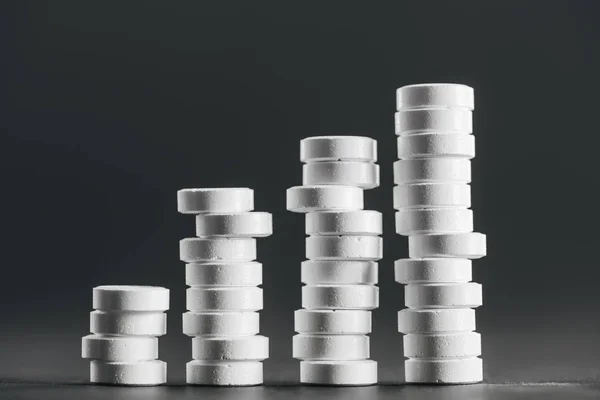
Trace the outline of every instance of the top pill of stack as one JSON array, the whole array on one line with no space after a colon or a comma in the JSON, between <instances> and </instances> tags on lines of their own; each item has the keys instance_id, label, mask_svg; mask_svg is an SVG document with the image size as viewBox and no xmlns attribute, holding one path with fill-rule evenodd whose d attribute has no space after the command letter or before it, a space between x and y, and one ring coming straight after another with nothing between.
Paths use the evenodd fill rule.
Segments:
<instances>
[{"instance_id":1,"label":"top pill of stack","mask_svg":"<svg viewBox=\"0 0 600 400\"><path fill-rule=\"evenodd\" d=\"M377 162L377 141L371 138L360 136L317 136L303 139L300 143L300 160L305 163L321 162L328 161L357 161L373 163Z\"/></svg>"},{"instance_id":2,"label":"top pill of stack","mask_svg":"<svg viewBox=\"0 0 600 400\"><path fill-rule=\"evenodd\" d=\"M254 210L254 193L252 189L246 188L235 188L213 188L191 189L182 189L177 192L178 209L179 213L188 214L221 213L242 213Z\"/></svg>"},{"instance_id":3,"label":"top pill of stack","mask_svg":"<svg viewBox=\"0 0 600 400\"><path fill-rule=\"evenodd\" d=\"M474 91L471 87L460 84L439 83L437 84L418 84L405 86L398 89L396 94L398 111L411 109L434 108L465 108L469 110L474 110Z\"/></svg>"}]
</instances>

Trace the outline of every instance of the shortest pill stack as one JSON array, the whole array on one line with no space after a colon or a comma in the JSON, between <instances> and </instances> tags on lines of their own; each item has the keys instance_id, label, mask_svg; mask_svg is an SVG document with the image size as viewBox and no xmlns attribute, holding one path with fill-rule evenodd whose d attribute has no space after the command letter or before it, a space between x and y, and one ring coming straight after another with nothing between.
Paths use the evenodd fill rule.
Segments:
<instances>
[{"instance_id":1,"label":"shortest pill stack","mask_svg":"<svg viewBox=\"0 0 600 400\"><path fill-rule=\"evenodd\" d=\"M462 384L479 382L483 379L481 353L481 337L475 330L475 308L482 305L482 292L480 284L472 282L472 260L486 256L486 236L473 231L473 216L470 191L471 173L470 161L475 155L475 141L472 124L472 111L474 107L474 93L472 87L456 84L422 84L402 87L397 90L397 111L395 118L399 160L394 164L394 207L396 211L396 233L409 237L409 259L398 259L395 264L396 281L405 285L405 303L408 308L398 313L398 330L404 334L405 381L415 383Z\"/></svg>"},{"instance_id":2,"label":"shortest pill stack","mask_svg":"<svg viewBox=\"0 0 600 400\"><path fill-rule=\"evenodd\" d=\"M93 289L93 307L95 311L90 312L90 330L92 334L82 338L82 358L90 360L90 383L117 385L148 386L165 384L167 375L167 363L158 360L158 336L166 335L166 314L163 312L169 309L169 290L161 287L143 286L98 286Z\"/></svg>"}]
</instances>

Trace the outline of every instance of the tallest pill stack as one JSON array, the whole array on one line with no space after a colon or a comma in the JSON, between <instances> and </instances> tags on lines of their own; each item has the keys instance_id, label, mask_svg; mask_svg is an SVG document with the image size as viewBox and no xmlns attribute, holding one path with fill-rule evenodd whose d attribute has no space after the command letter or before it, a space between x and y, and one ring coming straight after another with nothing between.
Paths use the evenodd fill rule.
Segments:
<instances>
[{"instance_id":1,"label":"tallest pill stack","mask_svg":"<svg viewBox=\"0 0 600 400\"><path fill-rule=\"evenodd\" d=\"M406 382L454 384L473 383L482 381L481 338L475 331L475 308L482 304L481 284L471 282L471 260L486 256L486 236L480 233L474 233L470 194L471 168L470 161L475 155L475 139L472 133L472 111L474 107L474 90L468 86L456 84L422 84L402 87L397 90L397 112L395 116L395 130L398 137L398 160L394 165L394 207L396 211L396 233L409 237L409 259L398 259L395 264L396 281L405 285L405 301L407 308L398 313L398 328L404 335L405 376Z\"/></svg>"},{"instance_id":2,"label":"tallest pill stack","mask_svg":"<svg viewBox=\"0 0 600 400\"><path fill-rule=\"evenodd\" d=\"M302 293L302 309L295 311L295 329L298 334L293 339L293 356L300 360L300 381L306 384L355 386L376 384L377 380L377 363L369 359L370 355L371 310L378 308L377 262L382 256L382 218L380 212L364 210L363 190L379 187L379 166L375 164L377 157L376 141L370 138L353 136L326 136L306 138L301 141L301 160L303 164L303 185L287 189L287 209L293 212L306 213L306 260L301 265Z\"/></svg>"}]
</instances>

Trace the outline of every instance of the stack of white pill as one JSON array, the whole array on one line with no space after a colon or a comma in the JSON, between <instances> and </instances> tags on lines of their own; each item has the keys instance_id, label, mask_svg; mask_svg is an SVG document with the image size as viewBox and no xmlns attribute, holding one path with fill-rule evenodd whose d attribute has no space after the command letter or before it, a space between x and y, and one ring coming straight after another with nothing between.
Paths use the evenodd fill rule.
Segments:
<instances>
[{"instance_id":1,"label":"stack of white pill","mask_svg":"<svg viewBox=\"0 0 600 400\"><path fill-rule=\"evenodd\" d=\"M248 188L216 188L212 189L183 189L178 192L178 211L185 214L196 214L196 237L183 239L180 243L180 259L186 263L187 307L189 311L183 314L183 333L192 337L192 360L186 364L186 383L201 385L236 386L258 385L263 383L263 360L268 358L269 346L267 337L259 335L259 310L263 309L262 280L262 264L257 262L256 237L265 237L272 234L272 215L265 212L254 212L254 191Z\"/></svg>"},{"instance_id":2,"label":"stack of white pill","mask_svg":"<svg viewBox=\"0 0 600 400\"><path fill-rule=\"evenodd\" d=\"M395 130L398 137L398 160L394 166L394 207L396 211L396 233L409 236L409 259L397 260L395 266L396 281L405 285L405 303L408 308L398 312L398 328L404 335L405 377L407 382L453 384L478 382L482 380L481 337L475 331L475 308L482 304L481 284L471 282L471 260L486 256L486 236L480 233L474 233L470 191L471 171L470 161L475 155L475 141L472 132L472 111L474 107L474 93L472 87L456 84L423 84L406 86L397 90L397 112L395 116Z\"/></svg>"},{"instance_id":3,"label":"stack of white pill","mask_svg":"<svg viewBox=\"0 0 600 400\"><path fill-rule=\"evenodd\" d=\"M378 263L382 256L382 218L380 212L363 210L363 190L379 187L379 167L375 163L377 159L376 141L366 137L346 136L309 137L301 141L301 160L303 164L303 185L287 189L287 209L293 212L306 213L306 260L301 265L302 293L302 309L295 312L295 329L298 334L293 339L293 356L301 360L300 379L302 383L324 385L368 385L377 383L377 363L369 359L370 355L371 310L378 308Z\"/></svg>"},{"instance_id":4,"label":"stack of white pill","mask_svg":"<svg viewBox=\"0 0 600 400\"><path fill-rule=\"evenodd\" d=\"M165 384L167 375L167 366L165 362L158 360L158 336L166 335L166 314L163 312L169 309L169 290L161 287L141 286L98 286L93 289L93 307L95 311L90 312L90 330L92 334L82 338L82 358L90 360L90 382L102 384L146 386Z\"/></svg>"}]
</instances>

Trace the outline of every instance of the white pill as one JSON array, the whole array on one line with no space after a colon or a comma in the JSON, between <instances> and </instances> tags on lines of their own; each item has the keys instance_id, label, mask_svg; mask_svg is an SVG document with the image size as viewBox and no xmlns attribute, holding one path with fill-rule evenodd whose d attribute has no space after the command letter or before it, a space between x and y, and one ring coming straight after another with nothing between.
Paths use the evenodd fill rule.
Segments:
<instances>
[{"instance_id":1,"label":"white pill","mask_svg":"<svg viewBox=\"0 0 600 400\"><path fill-rule=\"evenodd\" d=\"M90 363L90 379L91 383L118 385L147 386L151 386L160 385L166 383L167 373L167 364L159 360L128 362L109 362L93 360Z\"/></svg>"},{"instance_id":2,"label":"white pill","mask_svg":"<svg viewBox=\"0 0 600 400\"><path fill-rule=\"evenodd\" d=\"M308 309L324 309L371 310L377 308L379 304L379 287L368 285L331 285L329 286L306 286L302 287L302 307Z\"/></svg>"},{"instance_id":3,"label":"white pill","mask_svg":"<svg viewBox=\"0 0 600 400\"><path fill-rule=\"evenodd\" d=\"M420 108L465 108L470 110L474 110L474 92L473 88L462 84L442 83L429 83L425 84L419 84L409 85L399 88L396 93L397 105L397 110L402 110Z\"/></svg>"},{"instance_id":4,"label":"white pill","mask_svg":"<svg viewBox=\"0 0 600 400\"><path fill-rule=\"evenodd\" d=\"M196 235L200 237L264 237L272 235L272 214L265 212L247 212L243 213L232 213L226 214L222 213L200 214L196 215Z\"/></svg>"},{"instance_id":5,"label":"white pill","mask_svg":"<svg viewBox=\"0 0 600 400\"><path fill-rule=\"evenodd\" d=\"M262 284L262 264L257 262L222 262L220 263L194 263L186 264L186 284L189 286L257 286Z\"/></svg>"},{"instance_id":6,"label":"white pill","mask_svg":"<svg viewBox=\"0 0 600 400\"><path fill-rule=\"evenodd\" d=\"M472 357L481 355L481 337L479 333L473 332L462 332L460 333L422 334L412 334L404 335L403 340L404 356L411 358L445 358Z\"/></svg>"},{"instance_id":7,"label":"white pill","mask_svg":"<svg viewBox=\"0 0 600 400\"><path fill-rule=\"evenodd\" d=\"M411 183L433 183L437 182L450 183L469 183L471 180L471 164L468 159L452 158L429 158L427 159L421 159L401 160L394 162L394 182L399 185Z\"/></svg>"},{"instance_id":8,"label":"white pill","mask_svg":"<svg viewBox=\"0 0 600 400\"><path fill-rule=\"evenodd\" d=\"M406 209L396 212L396 233L404 236L415 235L442 234L473 232L473 214L472 210L464 208L439 208L437 209Z\"/></svg>"},{"instance_id":9,"label":"white pill","mask_svg":"<svg viewBox=\"0 0 600 400\"><path fill-rule=\"evenodd\" d=\"M395 131L397 135L408 135L426 133L442 133L469 134L473 132L472 121L472 112L467 109L426 108L428 109L423 109L405 110L395 113Z\"/></svg>"},{"instance_id":10,"label":"white pill","mask_svg":"<svg viewBox=\"0 0 600 400\"><path fill-rule=\"evenodd\" d=\"M475 308L482 305L482 288L480 284L472 282L464 283L414 284L405 285L405 303L407 307L412 308Z\"/></svg>"},{"instance_id":11,"label":"white pill","mask_svg":"<svg viewBox=\"0 0 600 400\"><path fill-rule=\"evenodd\" d=\"M306 360L318 360L322 361L331 360L337 360L341 361L350 360L359 360L368 359L370 355L369 337L365 335L304 335L300 334L293 337L293 357L297 359Z\"/></svg>"},{"instance_id":12,"label":"white pill","mask_svg":"<svg viewBox=\"0 0 600 400\"><path fill-rule=\"evenodd\" d=\"M306 238L306 257L311 260L354 260L375 261L383 258L383 242L381 237L375 236L310 236Z\"/></svg>"},{"instance_id":13,"label":"white pill","mask_svg":"<svg viewBox=\"0 0 600 400\"><path fill-rule=\"evenodd\" d=\"M300 366L300 381L305 384L320 385L345 386L358 386L375 385L378 379L377 372L377 362L370 360L360 360L358 361L301 361Z\"/></svg>"},{"instance_id":14,"label":"white pill","mask_svg":"<svg viewBox=\"0 0 600 400\"><path fill-rule=\"evenodd\" d=\"M482 363L482 359L475 357L470 358L462 358L442 360L422 359L409 359L405 361L405 379L407 383L457 384L461 384L481 382L483 380Z\"/></svg>"},{"instance_id":15,"label":"white pill","mask_svg":"<svg viewBox=\"0 0 600 400\"><path fill-rule=\"evenodd\" d=\"M378 281L378 263L370 261L314 261L308 260L301 263L301 281L306 284L376 284Z\"/></svg>"},{"instance_id":16,"label":"white pill","mask_svg":"<svg viewBox=\"0 0 600 400\"><path fill-rule=\"evenodd\" d=\"M409 246L409 258L460 258L477 259L486 256L486 235L479 233L470 232L470 233L449 234L414 236L410 236L408 240Z\"/></svg>"},{"instance_id":17,"label":"white pill","mask_svg":"<svg viewBox=\"0 0 600 400\"><path fill-rule=\"evenodd\" d=\"M93 308L97 310L110 311L164 311L169 309L169 290L163 287L147 286L106 285L93 288Z\"/></svg>"},{"instance_id":18,"label":"white pill","mask_svg":"<svg viewBox=\"0 0 600 400\"><path fill-rule=\"evenodd\" d=\"M194 287L186 289L186 299L187 309L191 311L257 311L262 309L263 305L263 296L261 288L253 287L220 287L216 288Z\"/></svg>"},{"instance_id":19,"label":"white pill","mask_svg":"<svg viewBox=\"0 0 600 400\"><path fill-rule=\"evenodd\" d=\"M360 161L373 163L377 161L377 141L369 137L353 136L318 136L303 139L300 143L300 160L306 163L330 161Z\"/></svg>"},{"instance_id":20,"label":"white pill","mask_svg":"<svg viewBox=\"0 0 600 400\"><path fill-rule=\"evenodd\" d=\"M220 386L248 386L261 385L263 382L263 364L259 361L225 361L221 362L215 361L208 361L194 360L186 363L186 380L187 384L197 385Z\"/></svg>"},{"instance_id":21,"label":"white pill","mask_svg":"<svg viewBox=\"0 0 600 400\"><path fill-rule=\"evenodd\" d=\"M183 314L183 334L190 336L247 336L259 334L259 314L256 312L209 312L203 313L187 312Z\"/></svg>"},{"instance_id":22,"label":"white pill","mask_svg":"<svg viewBox=\"0 0 600 400\"><path fill-rule=\"evenodd\" d=\"M158 340L156 337L132 336L109 336L89 335L82 338L82 358L87 359L94 359L106 361L143 361L158 359Z\"/></svg>"},{"instance_id":23,"label":"white pill","mask_svg":"<svg viewBox=\"0 0 600 400\"><path fill-rule=\"evenodd\" d=\"M180 241L180 259L185 262L220 261L251 261L256 259L256 239L252 238L223 238L217 239L195 238L185 238Z\"/></svg>"},{"instance_id":24,"label":"white pill","mask_svg":"<svg viewBox=\"0 0 600 400\"><path fill-rule=\"evenodd\" d=\"M475 310L468 308L456 308L454 309L404 309L398 312L398 331L406 334L415 333L440 333L449 332L472 331L476 330L476 325Z\"/></svg>"},{"instance_id":25,"label":"white pill","mask_svg":"<svg viewBox=\"0 0 600 400\"><path fill-rule=\"evenodd\" d=\"M203 337L199 336L192 339L192 356L194 360L204 360L225 361L229 360L236 361L260 361L268 358L269 354L269 341L267 337L259 335L254 336L232 337Z\"/></svg>"},{"instance_id":26,"label":"white pill","mask_svg":"<svg viewBox=\"0 0 600 400\"><path fill-rule=\"evenodd\" d=\"M363 189L352 186L322 185L314 185L312 186L298 186L289 188L286 192L287 210L294 212L304 213L317 211L354 210L360 210L364 208L363 195Z\"/></svg>"},{"instance_id":27,"label":"white pill","mask_svg":"<svg viewBox=\"0 0 600 400\"><path fill-rule=\"evenodd\" d=\"M333 161L329 162L323 162L311 163L303 165L303 185L341 185L356 186L365 189L372 189L378 187L380 183L380 170L377 164L353 161Z\"/></svg>"},{"instance_id":28,"label":"white pill","mask_svg":"<svg viewBox=\"0 0 600 400\"><path fill-rule=\"evenodd\" d=\"M215 213L240 213L254 210L254 193L252 189L246 188L201 188L199 189L182 189L177 192L178 204L178 212L186 214Z\"/></svg>"},{"instance_id":29,"label":"white pill","mask_svg":"<svg viewBox=\"0 0 600 400\"><path fill-rule=\"evenodd\" d=\"M364 335L370 333L372 328L371 315L371 311L355 310L307 310L301 309L295 311L295 331L302 334L310 334L314 335L319 334L328 335L326 334L347 335Z\"/></svg>"},{"instance_id":30,"label":"white pill","mask_svg":"<svg viewBox=\"0 0 600 400\"><path fill-rule=\"evenodd\" d=\"M472 281L472 262L468 259L438 258L432 258L430 259L400 259L395 261L395 277L396 281L403 284L420 283L441 283L464 282Z\"/></svg>"},{"instance_id":31,"label":"white pill","mask_svg":"<svg viewBox=\"0 0 600 400\"><path fill-rule=\"evenodd\" d=\"M311 235L378 235L382 234L382 215L379 211L363 210L357 210L353 211L327 211L307 213L305 218L306 226L306 234Z\"/></svg>"},{"instance_id":32,"label":"white pill","mask_svg":"<svg viewBox=\"0 0 600 400\"><path fill-rule=\"evenodd\" d=\"M442 158L458 158L471 159L475 157L475 138L473 135L455 134L439 134L423 134L407 136L399 136L397 140L398 152L398 158L403 159Z\"/></svg>"},{"instance_id":33,"label":"white pill","mask_svg":"<svg viewBox=\"0 0 600 400\"><path fill-rule=\"evenodd\" d=\"M462 207L467 208L471 207L471 196L470 185L466 184L450 183L421 183L419 184L404 184L394 187L393 194L394 208L400 210L414 208L431 208Z\"/></svg>"},{"instance_id":34,"label":"white pill","mask_svg":"<svg viewBox=\"0 0 600 400\"><path fill-rule=\"evenodd\" d=\"M167 334L167 314L160 312L115 312L93 311L90 314L90 332L102 335L117 335L140 336L161 336Z\"/></svg>"}]
</instances>

